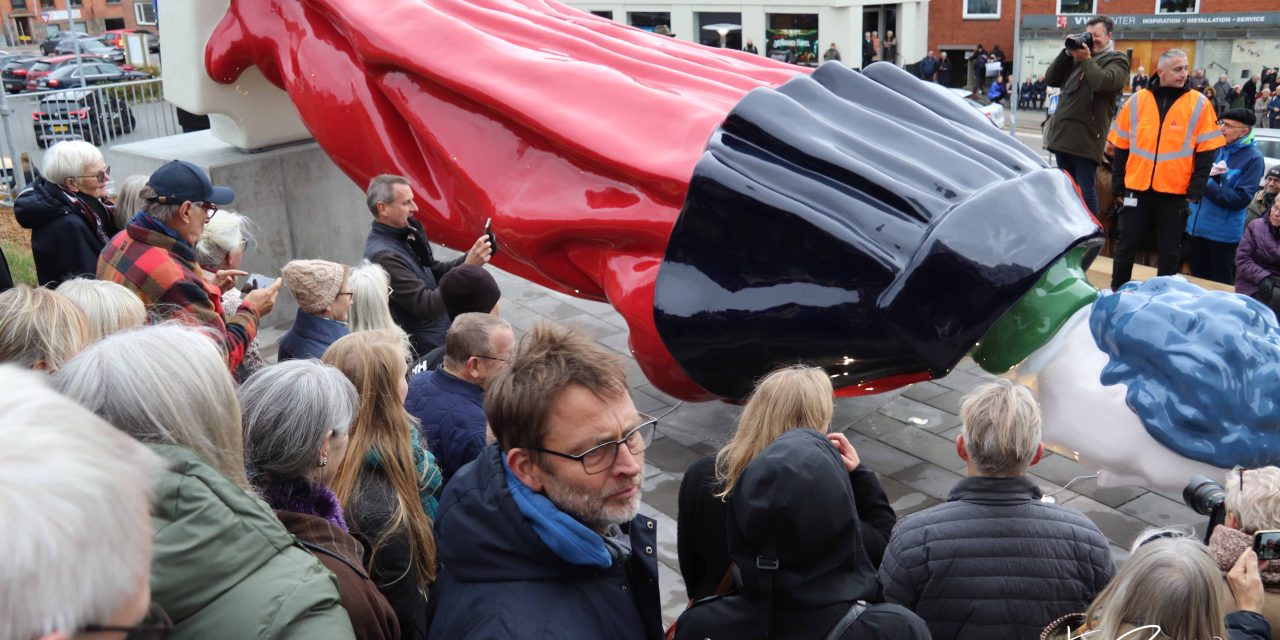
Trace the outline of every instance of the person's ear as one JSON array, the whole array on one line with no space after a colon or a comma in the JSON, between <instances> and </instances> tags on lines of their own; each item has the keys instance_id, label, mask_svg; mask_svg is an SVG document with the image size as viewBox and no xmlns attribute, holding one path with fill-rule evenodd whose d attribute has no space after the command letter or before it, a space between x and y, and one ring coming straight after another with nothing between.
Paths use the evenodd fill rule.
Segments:
<instances>
[{"instance_id":1,"label":"person's ear","mask_svg":"<svg viewBox=\"0 0 1280 640\"><path fill-rule=\"evenodd\" d=\"M1037 446L1036 451L1028 466L1033 466L1037 464L1042 458L1044 454L1044 447L1043 443L1038 443Z\"/></svg>"},{"instance_id":2,"label":"person's ear","mask_svg":"<svg viewBox=\"0 0 1280 640\"><path fill-rule=\"evenodd\" d=\"M969 462L969 456L966 448L963 434L958 434L956 437L956 442L955 446L957 455L964 461L967 463Z\"/></svg>"},{"instance_id":3,"label":"person's ear","mask_svg":"<svg viewBox=\"0 0 1280 640\"><path fill-rule=\"evenodd\" d=\"M532 451L520 448L513 448L506 453L507 465L518 480L535 492L542 492L544 488L542 469L532 457Z\"/></svg>"},{"instance_id":4,"label":"person's ear","mask_svg":"<svg viewBox=\"0 0 1280 640\"><path fill-rule=\"evenodd\" d=\"M190 223L190 211L193 206L193 203L189 201L184 201L179 207L177 212L183 223Z\"/></svg>"},{"instance_id":5,"label":"person's ear","mask_svg":"<svg viewBox=\"0 0 1280 640\"><path fill-rule=\"evenodd\" d=\"M1240 529L1240 521L1239 516L1236 512L1228 510L1224 522L1227 527L1238 530Z\"/></svg>"}]
</instances>

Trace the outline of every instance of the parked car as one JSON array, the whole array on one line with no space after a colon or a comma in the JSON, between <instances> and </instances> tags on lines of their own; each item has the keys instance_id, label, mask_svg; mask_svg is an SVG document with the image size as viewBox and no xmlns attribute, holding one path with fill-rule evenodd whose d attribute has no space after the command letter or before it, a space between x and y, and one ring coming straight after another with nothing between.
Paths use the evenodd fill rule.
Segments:
<instances>
[{"instance_id":1,"label":"parked car","mask_svg":"<svg viewBox=\"0 0 1280 640\"><path fill-rule=\"evenodd\" d=\"M23 57L5 64L0 71L0 79L3 83L4 90L11 93L17 93L25 90L29 69L40 59L36 57Z\"/></svg>"},{"instance_id":2,"label":"parked car","mask_svg":"<svg viewBox=\"0 0 1280 640\"><path fill-rule=\"evenodd\" d=\"M32 91L37 89L38 79L64 66L76 64L77 55L62 55L38 59L28 70L25 90ZM110 60L99 56L82 54L80 58L83 63L110 63ZM117 65L127 71L134 71L133 67L129 65Z\"/></svg>"},{"instance_id":3,"label":"parked car","mask_svg":"<svg viewBox=\"0 0 1280 640\"><path fill-rule=\"evenodd\" d=\"M51 35L44 41L40 43L40 47L41 53L47 56L53 54L57 46L64 40L69 40L73 38L86 39L91 39L94 37L86 33L75 31L60 31Z\"/></svg>"},{"instance_id":4,"label":"parked car","mask_svg":"<svg viewBox=\"0 0 1280 640\"><path fill-rule=\"evenodd\" d=\"M59 42L55 49L55 53L72 55L77 53L77 46L80 53L100 56L117 63L123 63L125 59L124 50L105 44L102 40L92 39L73 39L69 38Z\"/></svg>"},{"instance_id":5,"label":"parked car","mask_svg":"<svg viewBox=\"0 0 1280 640\"><path fill-rule=\"evenodd\" d=\"M63 66L37 80L37 90L72 88L83 85L97 85L147 79L153 77L149 73L134 71L127 71L115 65L100 62L92 64L85 64L80 66L70 65Z\"/></svg>"},{"instance_id":6,"label":"parked car","mask_svg":"<svg viewBox=\"0 0 1280 640\"><path fill-rule=\"evenodd\" d=\"M980 112L995 126L1000 129L1003 129L1005 125L1004 112L1003 106L997 103L992 103L983 96L962 88L949 88L951 92L960 97Z\"/></svg>"},{"instance_id":7,"label":"parked car","mask_svg":"<svg viewBox=\"0 0 1280 640\"><path fill-rule=\"evenodd\" d=\"M37 147L44 148L61 140L84 139L97 146L117 135L131 132L136 125L136 120L127 103L115 95L99 91L85 90L69 90L51 94L41 99L37 110L33 112L33 122Z\"/></svg>"},{"instance_id":8,"label":"parked car","mask_svg":"<svg viewBox=\"0 0 1280 640\"><path fill-rule=\"evenodd\" d=\"M146 34L148 47L150 51L154 53L159 51L159 36L153 32L145 29L117 29L106 31L101 38L104 43L121 49L125 49L126 36L131 33L139 33Z\"/></svg>"},{"instance_id":9,"label":"parked car","mask_svg":"<svg viewBox=\"0 0 1280 640\"><path fill-rule=\"evenodd\" d=\"M1267 171L1280 164L1280 129L1267 129L1255 127L1253 131L1258 150L1262 153Z\"/></svg>"}]
</instances>

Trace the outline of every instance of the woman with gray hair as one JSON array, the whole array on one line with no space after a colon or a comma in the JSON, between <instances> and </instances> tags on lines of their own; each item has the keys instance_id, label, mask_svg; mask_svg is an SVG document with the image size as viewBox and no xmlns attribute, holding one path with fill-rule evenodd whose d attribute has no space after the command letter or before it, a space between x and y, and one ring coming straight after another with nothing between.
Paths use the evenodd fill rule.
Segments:
<instances>
[{"instance_id":1,"label":"woman with gray hair","mask_svg":"<svg viewBox=\"0 0 1280 640\"><path fill-rule=\"evenodd\" d=\"M14 205L15 216L20 225L32 231L32 252L39 282L42 286L59 283L70 278L95 275L98 256L111 237L121 230L114 221L114 206L107 196L109 170L100 151L90 143L82 141L65 141L54 145L44 155L43 176L38 178L16 198Z\"/></svg>"},{"instance_id":2,"label":"woman with gray hair","mask_svg":"<svg viewBox=\"0 0 1280 640\"><path fill-rule=\"evenodd\" d=\"M1200 639L1265 640L1271 637L1269 625L1260 613L1263 589L1256 554L1250 549L1241 556L1228 575L1229 590L1222 588L1217 567L1207 546L1177 529L1155 529L1145 531L1137 537L1129 558L1084 613L1070 614L1054 621L1041 633L1040 640L1070 640L1076 638L1178 640ZM1225 614L1228 592L1239 610Z\"/></svg>"},{"instance_id":3,"label":"woman with gray hair","mask_svg":"<svg viewBox=\"0 0 1280 640\"><path fill-rule=\"evenodd\" d=\"M84 314L87 321L88 335L87 345L117 332L142 326L146 321L146 309L139 297L122 285L113 282L83 278L76 278L65 281L57 287L56 292L66 297L76 304Z\"/></svg>"},{"instance_id":4,"label":"woman with gray hair","mask_svg":"<svg viewBox=\"0 0 1280 640\"><path fill-rule=\"evenodd\" d=\"M216 344L198 330L169 323L116 334L94 344L58 371L54 387L167 459L170 465L159 485L152 516L155 527L152 550L151 588L153 599L175 622L172 638L276 638L289 637L354 638L354 634L329 570L300 548L272 511L256 497L245 473L241 418L233 383Z\"/></svg>"},{"instance_id":5,"label":"woman with gray hair","mask_svg":"<svg viewBox=\"0 0 1280 640\"><path fill-rule=\"evenodd\" d=\"M242 291L236 288L237 278L245 273L240 269L246 247L252 239L249 230L249 218L235 212L219 210L219 214L208 220L196 245L197 260L204 272L204 278L222 291L222 308L224 318L228 319L238 312L243 298ZM245 350L245 355L236 373L237 380L243 380L268 365L260 352L260 341L256 336Z\"/></svg>"},{"instance_id":6,"label":"woman with gray hair","mask_svg":"<svg viewBox=\"0 0 1280 640\"><path fill-rule=\"evenodd\" d=\"M120 182L116 193L115 201L116 205L114 218L117 228L123 229L127 226L130 219L143 208L143 201L141 197L141 191L145 186L150 176L139 174L132 174Z\"/></svg>"},{"instance_id":7,"label":"woman with gray hair","mask_svg":"<svg viewBox=\"0 0 1280 640\"><path fill-rule=\"evenodd\" d=\"M338 370L314 360L292 360L265 368L249 378L239 390L245 441L245 458L253 485L273 509L287 530L337 577L342 602L360 639L398 638L401 634L395 613L362 566L364 548L349 532L340 504L330 485L347 452L348 433L360 403L353 384Z\"/></svg>"}]
</instances>

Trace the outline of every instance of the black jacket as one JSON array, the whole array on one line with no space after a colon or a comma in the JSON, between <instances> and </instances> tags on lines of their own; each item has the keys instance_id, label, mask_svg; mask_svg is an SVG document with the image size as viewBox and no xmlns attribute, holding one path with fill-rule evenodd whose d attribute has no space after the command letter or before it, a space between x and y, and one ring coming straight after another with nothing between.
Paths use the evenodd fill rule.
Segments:
<instances>
[{"instance_id":1,"label":"black jacket","mask_svg":"<svg viewBox=\"0 0 1280 640\"><path fill-rule=\"evenodd\" d=\"M0 292L13 288L14 284L7 261L2 249L0 249Z\"/></svg>"},{"instance_id":2,"label":"black jacket","mask_svg":"<svg viewBox=\"0 0 1280 640\"><path fill-rule=\"evenodd\" d=\"M395 612L402 640L421 640L427 637L428 627L427 600L417 585L418 569L414 561L412 542L407 529L403 527L383 537L395 511L397 498L393 488L383 472L366 466L357 497L344 509L350 532L363 546L365 567L369 568L369 576Z\"/></svg>"},{"instance_id":3,"label":"black jacket","mask_svg":"<svg viewBox=\"0 0 1280 640\"><path fill-rule=\"evenodd\" d=\"M1087 517L1072 508L1041 502L1041 490L1027 477L1009 478L970 477L959 482L949 495L948 502L903 518L894 531L879 572L886 600L907 606L925 619L935 640L1019 640L1036 637L1049 623L1063 615L1085 610L1115 573L1108 540Z\"/></svg>"},{"instance_id":4,"label":"black jacket","mask_svg":"<svg viewBox=\"0 0 1280 640\"><path fill-rule=\"evenodd\" d=\"M676 639L718 640L783 639L823 639L856 600L876 602L878 587L874 572L863 548L853 489L839 455L825 438L811 429L798 429L782 434L747 466L729 499L727 532L729 552L736 566L735 581L740 593L701 600L679 617ZM865 610L839 638L901 640L928 639L928 630L921 618L899 606L879 604Z\"/></svg>"},{"instance_id":5,"label":"black jacket","mask_svg":"<svg viewBox=\"0 0 1280 640\"><path fill-rule=\"evenodd\" d=\"M656 552L656 523L641 515L622 527L632 550L626 559L614 554L612 566L604 569L571 563L549 548L516 503L508 484L500 450L490 444L475 461L463 467L447 484L437 512L436 532L441 569L433 596L431 638L444 640L479 639L558 639L659 640L662 636Z\"/></svg>"},{"instance_id":6,"label":"black jacket","mask_svg":"<svg viewBox=\"0 0 1280 640\"><path fill-rule=\"evenodd\" d=\"M1064 49L1051 63L1045 73L1046 86L1062 88L1057 108L1044 137L1045 147L1051 151L1088 159L1096 164L1102 164L1107 133L1116 113L1117 101L1128 78L1130 64L1126 53L1113 50L1105 51L1079 62Z\"/></svg>"},{"instance_id":7,"label":"black jacket","mask_svg":"<svg viewBox=\"0 0 1280 640\"><path fill-rule=\"evenodd\" d=\"M685 473L679 491L677 545L680 568L689 597L696 600L713 595L730 565L726 539L728 504L714 495L722 489L715 479L715 456L711 454L693 463ZM875 473L863 465L848 475L859 519L862 541L873 568L878 568L897 517Z\"/></svg>"},{"instance_id":8,"label":"black jacket","mask_svg":"<svg viewBox=\"0 0 1280 640\"><path fill-rule=\"evenodd\" d=\"M438 281L446 273L463 262L465 255L450 261L439 261L435 259L426 234L420 222L411 218L407 229L397 229L375 221L365 243L364 258L381 266L387 271L391 288L390 309L394 320L407 333L417 356L421 356L444 344L444 338L451 322L438 289Z\"/></svg>"},{"instance_id":9,"label":"black jacket","mask_svg":"<svg viewBox=\"0 0 1280 640\"><path fill-rule=\"evenodd\" d=\"M21 226L32 231L32 252L40 286L55 286L65 280L82 276L95 278L98 257L105 246L106 228L101 228L101 221L91 219L74 201L74 197L55 184L41 177L17 196L14 206L15 217Z\"/></svg>"}]
</instances>

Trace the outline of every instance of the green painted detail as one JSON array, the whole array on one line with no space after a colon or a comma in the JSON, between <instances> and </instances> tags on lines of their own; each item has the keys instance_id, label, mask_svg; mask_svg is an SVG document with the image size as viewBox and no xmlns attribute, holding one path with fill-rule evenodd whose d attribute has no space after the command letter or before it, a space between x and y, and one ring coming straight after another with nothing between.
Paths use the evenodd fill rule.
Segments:
<instances>
[{"instance_id":1,"label":"green painted detail","mask_svg":"<svg viewBox=\"0 0 1280 640\"><path fill-rule=\"evenodd\" d=\"M1078 244L1050 267L1031 290L1002 315L971 352L972 357L986 371L997 374L1003 373L1021 362L1048 341L1075 312L1094 301L1099 292L1088 282L1082 260L1090 247Z\"/></svg>"}]
</instances>

